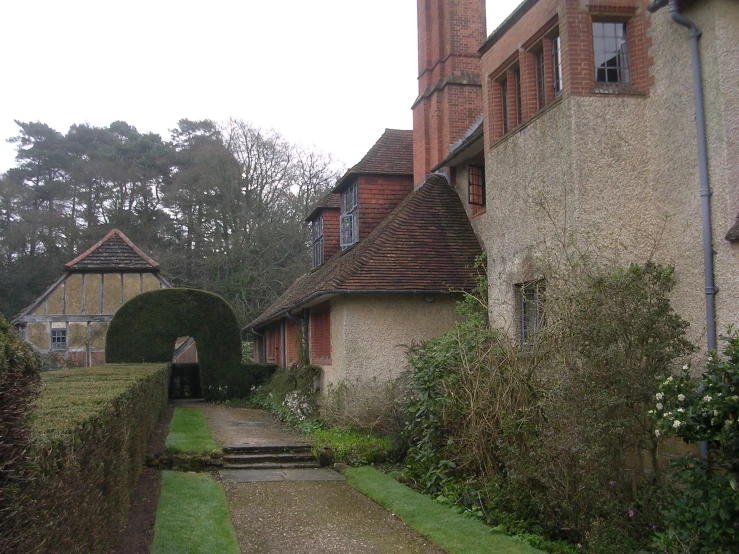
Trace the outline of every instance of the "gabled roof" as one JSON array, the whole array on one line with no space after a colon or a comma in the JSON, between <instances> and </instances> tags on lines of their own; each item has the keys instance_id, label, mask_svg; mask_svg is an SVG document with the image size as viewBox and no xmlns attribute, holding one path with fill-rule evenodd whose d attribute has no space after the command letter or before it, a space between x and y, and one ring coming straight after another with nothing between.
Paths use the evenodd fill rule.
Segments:
<instances>
[{"instance_id":1,"label":"gabled roof","mask_svg":"<svg viewBox=\"0 0 739 554\"><path fill-rule=\"evenodd\" d=\"M65 264L65 271L108 271L112 270L131 271L158 271L159 264L148 256L135 245L119 230L113 229L102 239L86 251L73 260Z\"/></svg>"},{"instance_id":2,"label":"gabled roof","mask_svg":"<svg viewBox=\"0 0 739 554\"><path fill-rule=\"evenodd\" d=\"M422 186L411 193L372 232L368 237L351 248L336 254L316 270L301 277L257 319L247 325L247 329L258 328L283 317L286 311L297 309L324 295L337 294L384 292L448 292L452 290L472 290L476 284L473 264L481 249L460 199L443 175L431 175Z\"/></svg>"},{"instance_id":3,"label":"gabled roof","mask_svg":"<svg viewBox=\"0 0 739 554\"><path fill-rule=\"evenodd\" d=\"M338 182L333 192L340 192L358 174L408 175L413 175L413 130L385 129L384 133L362 159L345 174Z\"/></svg>"},{"instance_id":4,"label":"gabled roof","mask_svg":"<svg viewBox=\"0 0 739 554\"><path fill-rule=\"evenodd\" d=\"M329 192L320 200L312 211L309 215L305 220L306 222L310 221L321 211L325 209L341 209L341 195L333 192Z\"/></svg>"}]
</instances>

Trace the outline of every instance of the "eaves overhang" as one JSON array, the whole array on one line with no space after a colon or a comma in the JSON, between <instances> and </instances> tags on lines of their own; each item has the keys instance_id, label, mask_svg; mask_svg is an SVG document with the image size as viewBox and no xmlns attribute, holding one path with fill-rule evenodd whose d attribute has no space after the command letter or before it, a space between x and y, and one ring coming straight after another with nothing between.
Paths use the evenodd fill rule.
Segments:
<instances>
[{"instance_id":1,"label":"eaves overhang","mask_svg":"<svg viewBox=\"0 0 739 554\"><path fill-rule=\"evenodd\" d=\"M539 0L524 0L488 37L481 47L478 49L478 53L481 55L488 51L493 45L497 43L500 38L527 13Z\"/></svg>"}]
</instances>

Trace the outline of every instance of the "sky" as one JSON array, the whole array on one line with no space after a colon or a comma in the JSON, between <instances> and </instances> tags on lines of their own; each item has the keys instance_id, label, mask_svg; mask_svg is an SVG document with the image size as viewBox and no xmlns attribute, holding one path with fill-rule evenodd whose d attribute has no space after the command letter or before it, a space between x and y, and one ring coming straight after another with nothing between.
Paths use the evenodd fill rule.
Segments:
<instances>
[{"instance_id":1,"label":"sky","mask_svg":"<svg viewBox=\"0 0 739 554\"><path fill-rule=\"evenodd\" d=\"M0 174L14 165L15 146L5 141L19 133L14 120L43 122L64 134L73 123L104 127L117 120L124 120L142 132L157 132L166 140L179 119L226 121L230 118L242 119L265 129L274 129L290 142L327 153L346 167L356 164L386 128L412 128L411 106L418 93L416 3L412 0L283 0L278 2L222 0L199 2L160 0L30 0L0 4ZM516 8L521 0L486 0L488 34Z\"/></svg>"}]
</instances>

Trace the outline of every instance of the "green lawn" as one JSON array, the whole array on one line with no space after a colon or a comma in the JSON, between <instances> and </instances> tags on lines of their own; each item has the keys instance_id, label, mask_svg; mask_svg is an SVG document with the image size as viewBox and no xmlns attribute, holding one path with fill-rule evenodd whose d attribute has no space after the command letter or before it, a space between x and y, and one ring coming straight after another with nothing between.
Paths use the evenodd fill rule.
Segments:
<instances>
[{"instance_id":1,"label":"green lawn","mask_svg":"<svg viewBox=\"0 0 739 554\"><path fill-rule=\"evenodd\" d=\"M348 484L399 517L408 525L451 554L475 554L480 553L511 554L541 554L541 551L519 542L508 536L498 532L478 521L464 517L428 497L422 495L399 483L392 478L371 467L347 468L345 474Z\"/></svg>"},{"instance_id":2,"label":"green lawn","mask_svg":"<svg viewBox=\"0 0 739 554\"><path fill-rule=\"evenodd\" d=\"M188 453L209 452L216 449L221 449L220 445L213 440L208 430L204 413L200 410L189 408L176 408L169 429L169 434L166 440L166 450L172 453Z\"/></svg>"},{"instance_id":3,"label":"green lawn","mask_svg":"<svg viewBox=\"0 0 739 554\"><path fill-rule=\"evenodd\" d=\"M241 554L228 510L225 494L220 484L211 479L207 473L187 473L164 471L162 475L162 488L157 511L154 538L151 554Z\"/></svg>"}]
</instances>

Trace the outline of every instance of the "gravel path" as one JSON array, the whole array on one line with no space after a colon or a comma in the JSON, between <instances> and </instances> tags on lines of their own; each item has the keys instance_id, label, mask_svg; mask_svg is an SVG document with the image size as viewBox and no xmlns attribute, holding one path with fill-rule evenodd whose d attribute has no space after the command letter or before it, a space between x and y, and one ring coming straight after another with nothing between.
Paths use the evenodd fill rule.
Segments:
<instances>
[{"instance_id":1,"label":"gravel path","mask_svg":"<svg viewBox=\"0 0 739 554\"><path fill-rule=\"evenodd\" d=\"M344 483L328 481L280 481L271 482L223 483L240 547L244 554L311 554L315 553L368 554L402 553L415 554L443 554L444 551L435 546L391 514ZM285 429L270 415L262 410L229 408L221 405L200 404L187 405L204 411L214 439L224 445L276 441L301 441L305 438Z\"/></svg>"}]
</instances>

